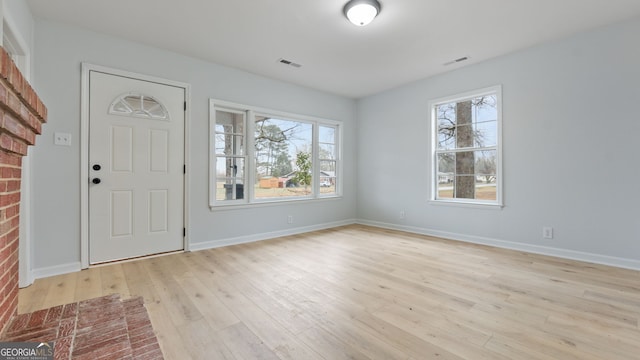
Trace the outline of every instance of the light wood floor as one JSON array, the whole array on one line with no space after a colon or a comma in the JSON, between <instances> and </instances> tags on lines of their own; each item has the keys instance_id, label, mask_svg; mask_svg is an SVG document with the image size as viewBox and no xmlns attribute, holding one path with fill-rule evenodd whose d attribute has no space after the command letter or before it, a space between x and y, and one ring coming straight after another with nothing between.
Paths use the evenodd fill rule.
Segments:
<instances>
[{"instance_id":1,"label":"light wood floor","mask_svg":"<svg viewBox=\"0 0 640 360\"><path fill-rule=\"evenodd\" d=\"M256 243L190 253L178 254L94 268L76 273L38 280L31 286L20 291L19 308L20 313L117 292L124 297L143 296L166 359L433 359L640 359L640 272L516 252L361 226L349 226L340 228Z\"/></svg>"}]
</instances>

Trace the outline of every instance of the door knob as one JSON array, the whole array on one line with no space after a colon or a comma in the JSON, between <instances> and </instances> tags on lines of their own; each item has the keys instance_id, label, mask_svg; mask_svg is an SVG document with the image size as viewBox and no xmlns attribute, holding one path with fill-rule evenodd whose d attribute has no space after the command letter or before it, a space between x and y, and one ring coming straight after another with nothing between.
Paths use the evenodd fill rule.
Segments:
<instances>
[{"instance_id":1,"label":"door knob","mask_svg":"<svg viewBox=\"0 0 640 360\"><path fill-rule=\"evenodd\" d=\"M93 184L97 184L101 183L101 179L99 178L93 178L92 181Z\"/></svg>"},{"instance_id":2,"label":"door knob","mask_svg":"<svg viewBox=\"0 0 640 360\"><path fill-rule=\"evenodd\" d=\"M101 165L97 164L94 164L92 168L93 168L93 170L97 171L101 170Z\"/></svg>"}]
</instances>

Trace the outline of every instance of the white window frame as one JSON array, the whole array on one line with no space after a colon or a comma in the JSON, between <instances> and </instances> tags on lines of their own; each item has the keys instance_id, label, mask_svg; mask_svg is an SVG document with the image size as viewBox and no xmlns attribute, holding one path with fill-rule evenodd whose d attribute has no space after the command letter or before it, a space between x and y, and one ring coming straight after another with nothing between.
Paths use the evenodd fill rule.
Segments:
<instances>
[{"instance_id":1,"label":"white window frame","mask_svg":"<svg viewBox=\"0 0 640 360\"><path fill-rule=\"evenodd\" d=\"M446 204L470 206L493 207L501 208L504 206L503 199L503 182L504 180L502 168L502 102L502 85L494 86L449 96L429 101L429 106L431 129L431 192L429 200L432 204ZM496 200L463 199L461 198L438 198L438 164L437 157L439 152L449 152L450 149L446 151L438 150L438 122L436 109L438 105L467 100L485 95L492 95L496 95L497 122L496 145L489 148L495 148L496 152Z\"/></svg>"},{"instance_id":2,"label":"white window frame","mask_svg":"<svg viewBox=\"0 0 640 360\"><path fill-rule=\"evenodd\" d=\"M216 153L215 143L216 131L215 127L216 111L222 111L237 114L242 114L244 118L243 130L244 132L244 144L242 148L244 155L239 155L235 154L231 157L242 158L245 166L243 181L243 199L225 200L224 203L230 205L247 204L247 193L249 189L244 189L244 185L250 182L249 175L246 171L250 160L248 150L251 145L253 148L253 140L246 137L248 124L249 120L250 112L234 104L211 104L210 109L210 138L209 142L210 150L210 186L214 187L210 191L210 205L216 203L216 188L217 176L216 169L218 156ZM238 189L235 187L234 192Z\"/></svg>"},{"instance_id":3,"label":"white window frame","mask_svg":"<svg viewBox=\"0 0 640 360\"><path fill-rule=\"evenodd\" d=\"M258 107L214 99L209 100L209 206L211 210L235 209L245 206L253 207L263 205L271 205L304 201L315 201L323 199L334 199L342 197L342 122L338 121ZM254 186L256 179L255 166L255 116L264 116L311 124L312 128L312 194L305 196L301 196L281 198L272 198L256 199L254 192ZM216 200L216 176L215 131L215 110L238 112L245 112L245 182L243 199L229 200ZM336 192L329 194L321 194L320 189L319 126L331 127L335 129L336 133L335 145L336 149Z\"/></svg>"}]
</instances>

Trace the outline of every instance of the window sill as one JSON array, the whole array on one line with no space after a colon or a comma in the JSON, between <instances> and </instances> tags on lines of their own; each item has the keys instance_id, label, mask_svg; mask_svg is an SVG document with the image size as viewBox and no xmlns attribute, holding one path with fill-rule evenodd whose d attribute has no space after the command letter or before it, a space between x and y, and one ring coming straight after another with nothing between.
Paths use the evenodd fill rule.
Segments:
<instances>
[{"instance_id":1,"label":"window sill","mask_svg":"<svg viewBox=\"0 0 640 360\"><path fill-rule=\"evenodd\" d=\"M494 210L502 210L505 204L497 203L481 203L460 201L450 200L432 200L434 199L428 201L430 205L443 206L451 206L472 208Z\"/></svg>"},{"instance_id":2,"label":"window sill","mask_svg":"<svg viewBox=\"0 0 640 360\"><path fill-rule=\"evenodd\" d=\"M329 201L342 200L343 197L340 194L335 196L329 196L318 198L293 199L285 200L267 200L258 202L237 204L213 205L209 206L211 212L223 211L227 211L247 209L253 209L263 207L281 206L285 205L300 204L305 204Z\"/></svg>"}]
</instances>

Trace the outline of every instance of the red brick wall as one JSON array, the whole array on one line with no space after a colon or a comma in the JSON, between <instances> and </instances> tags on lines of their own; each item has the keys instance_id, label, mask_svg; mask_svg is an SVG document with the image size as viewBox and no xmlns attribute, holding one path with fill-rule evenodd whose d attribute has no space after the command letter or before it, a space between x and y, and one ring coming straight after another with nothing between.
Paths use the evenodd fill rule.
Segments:
<instances>
[{"instance_id":1,"label":"red brick wall","mask_svg":"<svg viewBox=\"0 0 640 360\"><path fill-rule=\"evenodd\" d=\"M4 49L0 47L0 330L4 328L10 318L16 313L18 297L18 263L20 187L22 158L27 152L27 146L34 145L36 136L41 133L41 125L46 122L47 112L46 108L33 89L24 78Z\"/></svg>"}]
</instances>

